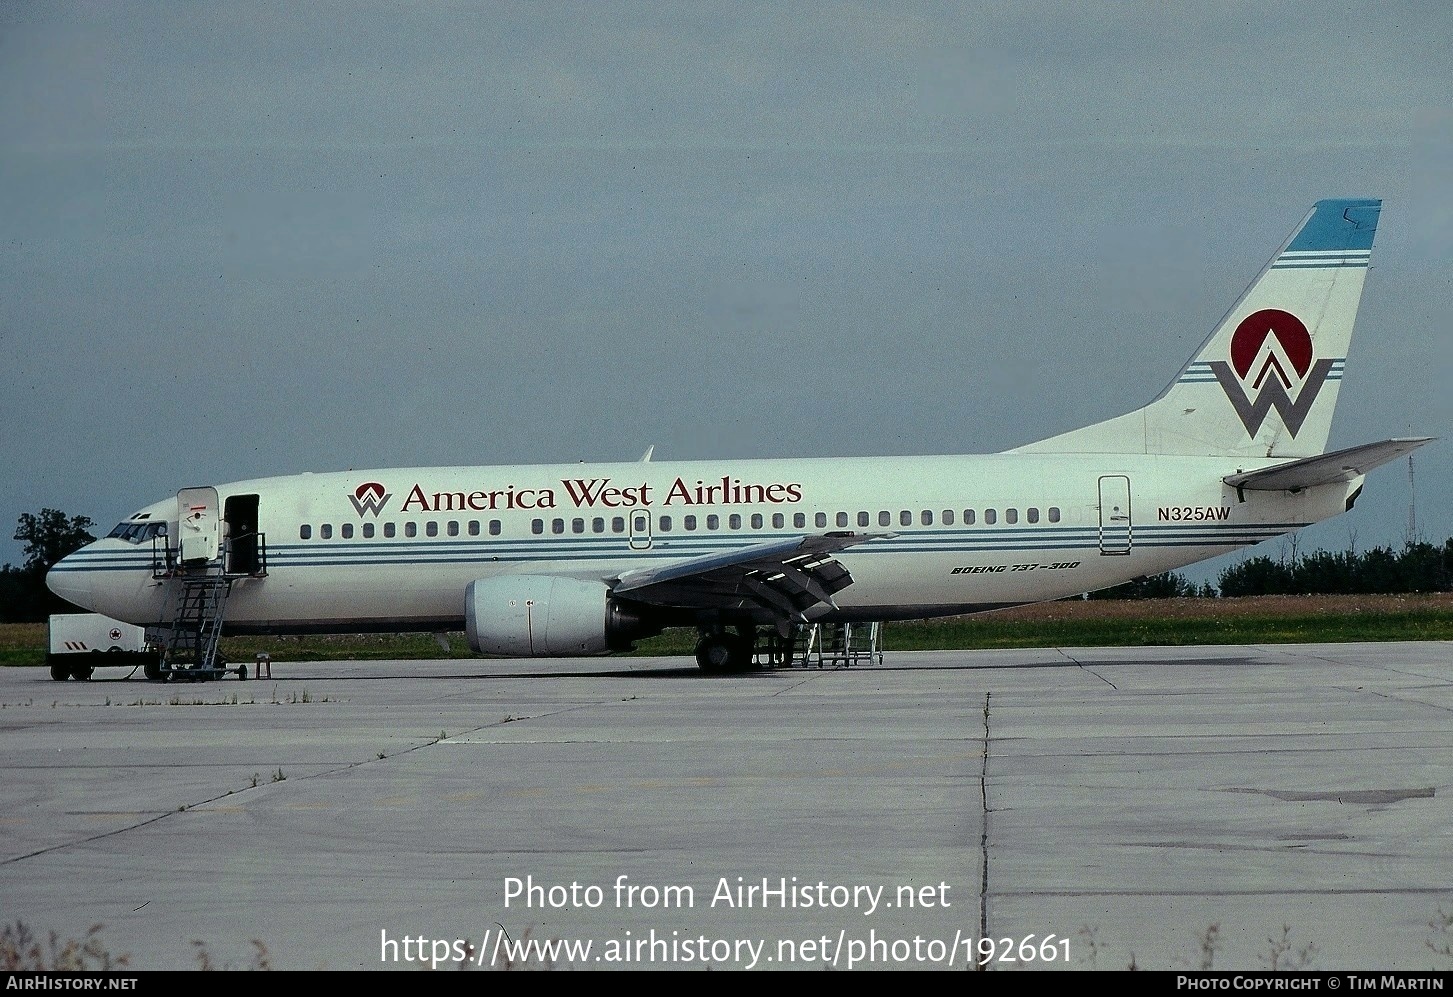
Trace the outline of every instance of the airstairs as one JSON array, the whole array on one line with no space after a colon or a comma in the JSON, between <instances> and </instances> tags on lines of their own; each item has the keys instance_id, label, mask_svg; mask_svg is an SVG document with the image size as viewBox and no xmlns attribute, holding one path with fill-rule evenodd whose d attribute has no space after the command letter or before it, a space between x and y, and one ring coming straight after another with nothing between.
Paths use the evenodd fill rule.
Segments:
<instances>
[{"instance_id":1,"label":"airstairs","mask_svg":"<svg viewBox=\"0 0 1453 997\"><path fill-rule=\"evenodd\" d=\"M758 664L770 667L849 667L855 664L883 664L883 655L881 645L882 624L878 622L864 623L813 623L794 627L790 635L784 639L773 632L765 643L759 645Z\"/></svg>"},{"instance_id":2,"label":"airstairs","mask_svg":"<svg viewBox=\"0 0 1453 997\"><path fill-rule=\"evenodd\" d=\"M231 671L243 680L248 677L246 664L231 668L219 651L227 603L235 582L241 579L266 577L266 555L262 535L255 534L247 538L245 555L234 554L233 543L224 542L215 558L201 563L182 560L178 549L154 549L153 573L156 578L171 580L176 596L171 626L147 628L147 640L163 648L157 663L145 670L150 679L202 681L220 678Z\"/></svg>"}]
</instances>

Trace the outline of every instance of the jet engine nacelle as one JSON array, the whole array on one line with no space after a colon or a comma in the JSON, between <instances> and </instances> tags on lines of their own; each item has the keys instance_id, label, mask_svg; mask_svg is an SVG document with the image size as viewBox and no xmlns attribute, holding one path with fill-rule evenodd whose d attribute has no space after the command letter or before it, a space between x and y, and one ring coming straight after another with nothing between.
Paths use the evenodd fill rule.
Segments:
<instances>
[{"instance_id":1,"label":"jet engine nacelle","mask_svg":"<svg viewBox=\"0 0 1453 997\"><path fill-rule=\"evenodd\" d=\"M476 652L513 657L588 655L629 648L631 640L647 632L639 617L616 604L603 581L554 576L514 575L472 581L466 588L465 601L466 630L470 647Z\"/></svg>"}]
</instances>

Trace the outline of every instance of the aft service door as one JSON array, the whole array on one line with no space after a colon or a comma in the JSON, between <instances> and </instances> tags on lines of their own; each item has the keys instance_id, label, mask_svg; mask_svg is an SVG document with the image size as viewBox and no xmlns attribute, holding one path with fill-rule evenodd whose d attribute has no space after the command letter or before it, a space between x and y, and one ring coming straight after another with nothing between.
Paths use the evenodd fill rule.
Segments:
<instances>
[{"instance_id":1,"label":"aft service door","mask_svg":"<svg viewBox=\"0 0 1453 997\"><path fill-rule=\"evenodd\" d=\"M211 486L182 489L178 494L178 530L180 558L183 564L193 565L211 562L218 557L220 545L220 522L217 490Z\"/></svg>"},{"instance_id":2,"label":"aft service door","mask_svg":"<svg viewBox=\"0 0 1453 997\"><path fill-rule=\"evenodd\" d=\"M1132 529L1130 483L1129 478L1123 475L1110 475L1099 478L1099 542L1101 555L1125 555L1130 553L1132 544Z\"/></svg>"}]
</instances>

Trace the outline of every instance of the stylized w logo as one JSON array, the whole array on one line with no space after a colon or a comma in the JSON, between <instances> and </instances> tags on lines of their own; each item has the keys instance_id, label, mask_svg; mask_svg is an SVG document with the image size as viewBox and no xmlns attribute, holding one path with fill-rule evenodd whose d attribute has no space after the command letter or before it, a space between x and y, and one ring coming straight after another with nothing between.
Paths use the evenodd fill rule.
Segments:
<instances>
[{"instance_id":1,"label":"stylized w logo","mask_svg":"<svg viewBox=\"0 0 1453 997\"><path fill-rule=\"evenodd\" d=\"M376 517L382 509L391 495L385 492L384 486L377 482L369 482L359 485L354 494L349 497L359 515L371 514Z\"/></svg>"},{"instance_id":2,"label":"stylized w logo","mask_svg":"<svg viewBox=\"0 0 1453 997\"><path fill-rule=\"evenodd\" d=\"M1296 399L1290 397L1280 379L1273 377L1266 379L1264 386L1254 400L1248 398L1230 365L1222 360L1208 363L1250 436L1256 437L1269 411L1274 407L1294 439L1334 365L1332 359L1321 359L1313 364Z\"/></svg>"},{"instance_id":3,"label":"stylized w logo","mask_svg":"<svg viewBox=\"0 0 1453 997\"><path fill-rule=\"evenodd\" d=\"M1293 314L1279 309L1263 309L1244 318L1233 334L1230 345L1231 363L1216 361L1208 363L1250 436L1256 437L1270 409L1275 408L1291 435L1295 437L1334 365L1332 359L1313 360L1314 351L1311 337L1304 323ZM1294 380L1301 380L1302 386L1294 401L1287 390L1294 386ZM1247 396L1246 386L1257 392L1254 400Z\"/></svg>"}]
</instances>

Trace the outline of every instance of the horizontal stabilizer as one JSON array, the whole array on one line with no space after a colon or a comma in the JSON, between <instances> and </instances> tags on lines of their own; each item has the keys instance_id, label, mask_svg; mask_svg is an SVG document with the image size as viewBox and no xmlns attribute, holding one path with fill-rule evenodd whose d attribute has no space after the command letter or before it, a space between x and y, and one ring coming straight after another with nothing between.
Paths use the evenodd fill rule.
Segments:
<instances>
[{"instance_id":1,"label":"horizontal stabilizer","mask_svg":"<svg viewBox=\"0 0 1453 997\"><path fill-rule=\"evenodd\" d=\"M1351 481L1384 464L1412 451L1435 438L1431 437L1396 438L1293 461L1273 467L1230 475L1224 478L1225 483L1239 489L1262 490L1296 490L1320 485Z\"/></svg>"}]
</instances>

